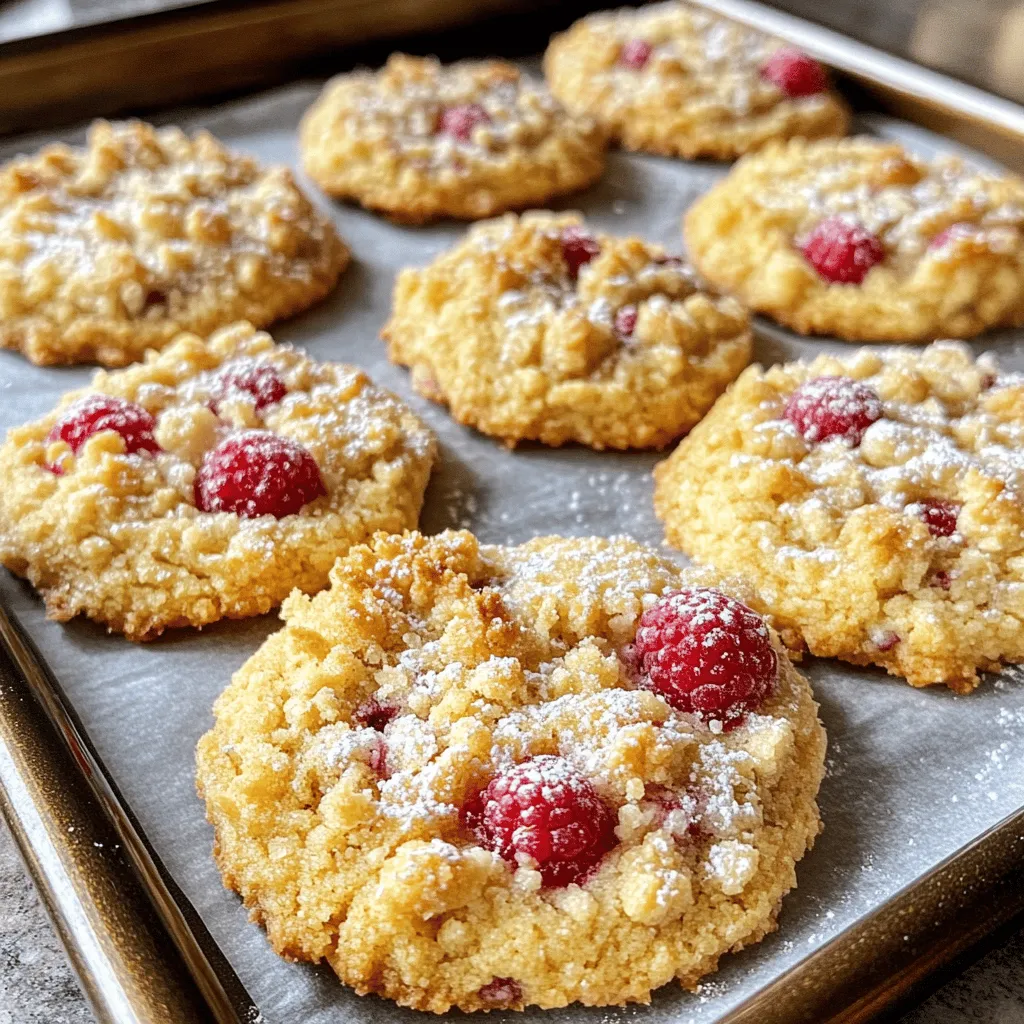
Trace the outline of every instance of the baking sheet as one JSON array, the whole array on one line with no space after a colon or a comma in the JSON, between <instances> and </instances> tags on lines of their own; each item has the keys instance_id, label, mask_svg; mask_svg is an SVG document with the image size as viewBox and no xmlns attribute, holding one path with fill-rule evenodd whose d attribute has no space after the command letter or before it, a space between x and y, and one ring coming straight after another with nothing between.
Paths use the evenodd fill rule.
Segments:
<instances>
[{"instance_id":1,"label":"baking sheet","mask_svg":"<svg viewBox=\"0 0 1024 1024\"><path fill-rule=\"evenodd\" d=\"M671 986L657 993L651 1007L492 1013L487 1020L712 1023L1024 803L1024 671L1008 670L966 698L938 689L918 692L879 672L813 660L807 663L831 744L820 802L826 831L798 869L799 888L785 901L779 931L751 949L722 959L721 970L692 995ZM423 1016L374 997L360 999L339 985L327 969L287 963L272 954L261 929L250 923L238 899L223 889L211 856L212 835L193 787L193 745L211 723L210 705L233 673L277 624L275 616L171 634L151 645L135 646L89 622L48 623L31 587L0 571L0 599L24 626L57 676L153 847L201 916L270 1024L423 1020ZM664 536L652 510L650 471L661 455L526 446L514 452L453 422L442 409L412 394L405 370L387 364L378 333L388 313L392 280L400 266L425 263L461 236L461 224L415 229L396 227L366 212L323 202L354 251L355 261L328 302L273 331L278 340L302 345L316 357L352 361L404 398L438 432L443 454L429 489L422 524L426 532L469 526L485 541L518 543L543 532L576 535L624 532L654 545ZM727 171L723 165L615 154L601 183L563 206L582 209L596 228L614 233L637 232L679 251L681 215L692 199ZM318 86L304 83L259 98L176 118L184 127L207 127L230 145L297 168L295 126ZM64 391L87 382L91 369L36 369L13 353L0 352L0 431L48 411ZM763 323L758 326L757 360L769 363L844 345L803 340ZM954 146L920 128L869 115L862 128L903 140L924 155ZM975 344L977 349L996 349L1007 366L1024 371L1024 332L1008 332ZM51 136L5 142L0 159L35 147ZM60 137L79 142L81 131Z\"/></svg>"}]
</instances>

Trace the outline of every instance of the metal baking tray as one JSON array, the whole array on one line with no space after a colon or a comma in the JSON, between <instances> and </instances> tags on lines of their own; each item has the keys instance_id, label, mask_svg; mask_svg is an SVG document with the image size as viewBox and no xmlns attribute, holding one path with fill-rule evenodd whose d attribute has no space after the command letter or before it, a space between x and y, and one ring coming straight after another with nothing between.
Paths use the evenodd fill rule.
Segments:
<instances>
[{"instance_id":1,"label":"metal baking tray","mask_svg":"<svg viewBox=\"0 0 1024 1024\"><path fill-rule=\"evenodd\" d=\"M0 573L0 779L4 808L99 1018L103 1022L265 1021L270 1024L420 1020L420 1015L374 997L357 998L324 968L287 963L275 956L238 901L222 887L211 856L212 835L193 787L193 745L210 723L210 705L233 673L278 624L273 616L171 634L151 645L135 646L86 621L50 624L30 586ZM810 659L806 662L830 737L829 769L820 800L826 830L798 870L799 888L784 902L779 931L743 953L728 956L695 995L670 986L657 993L651 1006L493 1014L487 1019L600 1024L785 1024L866 1021L915 991L927 974L1024 907L1024 672L1008 669L965 698L940 690L916 691L875 671ZM336 292L324 304L274 330L277 340L303 345L316 357L352 361L407 400L436 430L443 448L421 521L426 532L464 525L491 542L519 542L539 533L627 533L655 545L663 539L651 506L651 470L660 455L522 446L514 452L453 422L444 411L412 394L406 372L387 363L377 334L388 313L393 276L402 265L425 263L462 234L461 224L403 229L358 209L323 202L356 255ZM896 139L925 154L963 148L953 134L1024 167L1024 110L745 0L710 0L708 4L787 36L845 70L859 85L859 128ZM679 250L681 215L692 199L727 171L725 166L613 153L601 183L560 206L582 209L597 227L615 233L637 232ZM295 126L319 85L299 83L254 98L155 118L212 130L229 145L297 167ZM12 353L0 353L0 430L42 414L67 390L86 382L91 370L34 368ZM756 359L771 363L842 344L803 339L758 320ZM987 336L975 348L997 351L1008 366L1024 371L1024 331ZM0 159L56 138L79 140L81 129L0 141ZM891 109L940 115L946 137L885 112Z\"/></svg>"}]
</instances>

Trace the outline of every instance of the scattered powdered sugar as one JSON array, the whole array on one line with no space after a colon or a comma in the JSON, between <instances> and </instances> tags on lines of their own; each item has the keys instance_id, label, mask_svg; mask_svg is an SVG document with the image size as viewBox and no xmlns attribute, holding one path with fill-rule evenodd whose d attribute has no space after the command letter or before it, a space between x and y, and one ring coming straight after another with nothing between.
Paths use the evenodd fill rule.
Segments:
<instances>
[{"instance_id":1,"label":"scattered powdered sugar","mask_svg":"<svg viewBox=\"0 0 1024 1024\"><path fill-rule=\"evenodd\" d=\"M534 82L510 66L494 62L466 61L443 67L438 62L395 55L380 72L361 71L348 75L339 86L338 102L345 104L345 129L351 136L387 141L387 145L416 167L439 171L463 169L467 160L481 163L504 162L509 152L536 148L555 133L572 131L575 122L540 82Z\"/></svg>"}]
</instances>

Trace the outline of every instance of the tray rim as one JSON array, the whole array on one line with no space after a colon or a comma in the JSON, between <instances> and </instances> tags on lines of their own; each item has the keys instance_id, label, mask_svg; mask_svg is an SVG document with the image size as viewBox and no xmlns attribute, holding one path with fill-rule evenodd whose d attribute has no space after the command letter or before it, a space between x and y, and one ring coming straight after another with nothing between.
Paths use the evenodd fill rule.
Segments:
<instances>
[{"instance_id":1,"label":"tray rim","mask_svg":"<svg viewBox=\"0 0 1024 1024\"><path fill-rule=\"evenodd\" d=\"M223 1024L258 1021L258 1010L139 827L58 681L23 630L0 603L0 689L16 700L0 701L0 806L91 1005L102 1024L211 1020ZM859 1024L875 1018L911 993L927 974L949 962L1024 908L1024 805L940 862L731 1011L719 1024ZM1024 168L1024 107L755 0L689 0L797 44L865 86L884 107L927 126L974 146L1020 169ZM70 763L95 800L83 813L120 839L142 892L123 907L138 928L145 929L155 910L167 939L141 951L124 943L123 924L104 912L88 879L110 876L104 848L76 845L66 825L69 809L45 781L51 766L37 751L47 748ZM914 943L887 944L874 932L892 915L902 924L908 914L933 920ZM143 15L61 32L75 45L82 36L102 38L105 26L120 31L133 22L147 23L160 15ZM971 879L958 901L928 899L928 886L944 886L954 877ZM168 12L171 17L223 10L206 0ZM859 959L849 953L867 941L876 941L873 958ZM54 864L75 867L56 882ZM230 6L243 10L261 6L240 0ZM494 1L478 5L493 14ZM138 984L147 975L158 985ZM890 969L878 973L882 959ZM349 0L334 0L340 10Z\"/></svg>"}]
</instances>

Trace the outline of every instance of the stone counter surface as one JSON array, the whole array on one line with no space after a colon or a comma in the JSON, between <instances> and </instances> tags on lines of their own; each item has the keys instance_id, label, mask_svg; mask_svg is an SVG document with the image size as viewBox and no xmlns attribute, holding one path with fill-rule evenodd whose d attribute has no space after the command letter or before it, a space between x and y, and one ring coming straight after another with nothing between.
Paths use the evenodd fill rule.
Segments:
<instances>
[{"instance_id":1,"label":"stone counter surface","mask_svg":"<svg viewBox=\"0 0 1024 1024\"><path fill-rule=\"evenodd\" d=\"M93 1024L94 1019L79 989L66 958L20 860L13 839L0 818L0 1024ZM900 1024L1024 1024L1024 930L941 989L917 1010L904 1017Z\"/></svg>"}]
</instances>

